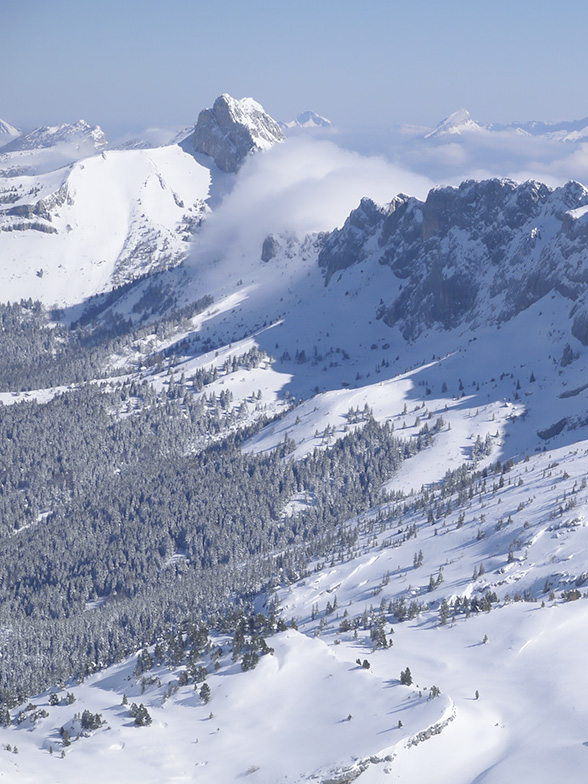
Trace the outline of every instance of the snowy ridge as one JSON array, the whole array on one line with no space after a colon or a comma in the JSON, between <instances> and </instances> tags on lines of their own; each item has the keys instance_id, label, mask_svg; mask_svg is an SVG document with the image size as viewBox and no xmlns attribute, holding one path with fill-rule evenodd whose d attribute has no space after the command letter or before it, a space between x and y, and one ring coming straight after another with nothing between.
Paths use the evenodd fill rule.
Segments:
<instances>
[{"instance_id":1,"label":"snowy ridge","mask_svg":"<svg viewBox=\"0 0 588 784\"><path fill-rule=\"evenodd\" d=\"M533 136L537 136L556 141L573 142L580 141L588 135L588 117L583 119L571 121L563 121L552 123L547 123L539 121L531 121L523 123L511 123L505 126L494 126L498 129L514 129Z\"/></svg>"},{"instance_id":2,"label":"snowy ridge","mask_svg":"<svg viewBox=\"0 0 588 784\"><path fill-rule=\"evenodd\" d=\"M588 202L588 193L582 185L573 182L554 190L536 182L518 183L499 179L480 182L465 182L457 188L432 189L424 203L410 197L399 197L383 209L365 199L340 230L333 233L321 250L318 263L324 268L327 283L337 273L373 254L405 284L395 298L388 295L382 299L377 316L390 326L398 325L408 339L424 329L437 324L446 329L453 328L466 321L479 324L504 322L552 290L557 290L569 298L574 334L581 340L586 340L584 306L586 293L582 275L585 241L583 208Z\"/></svg>"},{"instance_id":3,"label":"snowy ridge","mask_svg":"<svg viewBox=\"0 0 588 784\"><path fill-rule=\"evenodd\" d=\"M78 123L41 127L26 134L20 135L0 149L0 179L7 179L24 175L31 176L49 173L70 165L75 162L97 154L108 147L108 142L99 126L93 127L81 119Z\"/></svg>"},{"instance_id":4,"label":"snowy ridge","mask_svg":"<svg viewBox=\"0 0 588 784\"><path fill-rule=\"evenodd\" d=\"M2 153L42 149L62 144L74 144L92 148L96 151L100 151L108 146L108 142L100 126L91 126L83 119L74 124L64 124L56 126L44 126L19 136L4 148Z\"/></svg>"},{"instance_id":5,"label":"snowy ridge","mask_svg":"<svg viewBox=\"0 0 588 784\"><path fill-rule=\"evenodd\" d=\"M193 131L193 125L181 128L147 128L139 137L132 137L119 143L115 146L111 146L111 149L123 150L142 149L148 149L176 144L178 144L185 140Z\"/></svg>"}]
</instances>

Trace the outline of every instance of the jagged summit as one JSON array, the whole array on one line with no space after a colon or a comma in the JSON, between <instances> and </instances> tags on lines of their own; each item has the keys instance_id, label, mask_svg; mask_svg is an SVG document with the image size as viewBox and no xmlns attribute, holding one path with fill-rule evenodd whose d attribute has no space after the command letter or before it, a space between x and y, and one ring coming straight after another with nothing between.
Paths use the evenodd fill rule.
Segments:
<instances>
[{"instance_id":1,"label":"jagged summit","mask_svg":"<svg viewBox=\"0 0 588 784\"><path fill-rule=\"evenodd\" d=\"M20 131L16 128L7 122L0 119L0 147L2 147L15 139L20 136Z\"/></svg>"},{"instance_id":2,"label":"jagged summit","mask_svg":"<svg viewBox=\"0 0 588 784\"><path fill-rule=\"evenodd\" d=\"M90 126L84 119L72 124L63 124L56 126L46 126L40 127L28 133L19 136L9 143L2 149L2 153L49 148L63 143L81 145L86 145L100 151L109 145L103 131L98 125Z\"/></svg>"},{"instance_id":3,"label":"jagged summit","mask_svg":"<svg viewBox=\"0 0 588 784\"><path fill-rule=\"evenodd\" d=\"M191 140L195 151L211 156L220 169L227 172L236 172L250 153L268 149L276 143L285 140L284 135L276 121L266 113L261 105L251 98L237 100L224 93L216 99L212 108L203 110L200 114Z\"/></svg>"},{"instance_id":4,"label":"jagged summit","mask_svg":"<svg viewBox=\"0 0 588 784\"><path fill-rule=\"evenodd\" d=\"M465 133L484 131L485 126L477 123L473 120L468 110L462 108L458 111L454 112L440 122L434 130L426 134L424 138L442 138L448 136L461 135Z\"/></svg>"},{"instance_id":5,"label":"jagged summit","mask_svg":"<svg viewBox=\"0 0 588 784\"><path fill-rule=\"evenodd\" d=\"M332 124L331 121L311 110L300 113L294 120L288 122L280 123L281 127L286 130L325 128L331 128Z\"/></svg>"}]
</instances>

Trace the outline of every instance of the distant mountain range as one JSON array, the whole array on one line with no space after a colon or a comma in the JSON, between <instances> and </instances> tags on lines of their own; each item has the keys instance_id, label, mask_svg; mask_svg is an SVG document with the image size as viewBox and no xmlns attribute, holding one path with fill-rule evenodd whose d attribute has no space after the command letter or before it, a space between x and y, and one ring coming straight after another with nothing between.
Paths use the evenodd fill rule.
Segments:
<instances>
[{"instance_id":1,"label":"distant mountain range","mask_svg":"<svg viewBox=\"0 0 588 784\"><path fill-rule=\"evenodd\" d=\"M522 123L514 122L508 124L480 123L474 120L466 109L460 109L443 120L433 129L425 133L425 138L442 140L448 138L483 132L514 132L532 136L539 136L554 140L565 141L578 141L588 137L588 118L571 121L562 121L550 124L538 121L531 121Z\"/></svg>"},{"instance_id":2,"label":"distant mountain range","mask_svg":"<svg viewBox=\"0 0 588 784\"><path fill-rule=\"evenodd\" d=\"M83 120L73 124L64 124L56 126L46 126L38 128L28 133L18 135L1 150L3 154L12 152L45 149L62 144L83 146L96 151L100 151L108 146L108 142L100 126L91 126Z\"/></svg>"},{"instance_id":3,"label":"distant mountain range","mask_svg":"<svg viewBox=\"0 0 588 784\"><path fill-rule=\"evenodd\" d=\"M332 128L332 124L331 121L320 115L312 111L305 111L297 116L294 120L286 122L280 122L280 125L285 132L300 129L313 129L322 128L320 129Z\"/></svg>"}]
</instances>

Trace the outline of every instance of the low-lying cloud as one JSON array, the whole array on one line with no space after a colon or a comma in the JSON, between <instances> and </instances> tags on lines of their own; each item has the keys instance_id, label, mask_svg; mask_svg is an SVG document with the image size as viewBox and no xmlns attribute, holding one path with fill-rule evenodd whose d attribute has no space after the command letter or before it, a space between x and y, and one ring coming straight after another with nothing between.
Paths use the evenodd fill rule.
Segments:
<instances>
[{"instance_id":1,"label":"low-lying cloud","mask_svg":"<svg viewBox=\"0 0 588 784\"><path fill-rule=\"evenodd\" d=\"M255 155L246 161L236 177L234 185L214 211L197 241L195 251L200 255L206 251L221 256L260 253L263 241L268 234L304 236L309 233L332 230L342 225L351 210L355 208L363 197L369 197L378 203L384 204L401 192L424 198L434 183L427 177L409 172L381 157L361 155L338 147L330 141L301 138L292 138L264 153Z\"/></svg>"},{"instance_id":2,"label":"low-lying cloud","mask_svg":"<svg viewBox=\"0 0 588 784\"><path fill-rule=\"evenodd\" d=\"M588 184L588 141L565 142L538 136L530 136L508 130L471 133L435 141L422 138L401 138L401 134L391 135L388 155L367 155L339 147L331 141L302 137L292 138L264 153L251 156L240 170L229 193L219 202L196 242L193 257L201 262L216 259L234 260L251 256L259 258L263 241L268 234L304 236L310 233L332 230L341 225L364 196L384 205L400 192L424 199L431 188L437 185L457 185L464 180L508 177L518 181L536 179L556 188L572 178Z\"/></svg>"},{"instance_id":3,"label":"low-lying cloud","mask_svg":"<svg viewBox=\"0 0 588 784\"><path fill-rule=\"evenodd\" d=\"M555 188L572 179L588 184L588 143L580 141L562 141L541 136L532 136L511 130L472 132L439 141L415 139L408 143L400 138L394 154L405 168L428 177L437 183L456 185L466 179L482 179L492 177L508 177L518 181L536 179Z\"/></svg>"}]
</instances>

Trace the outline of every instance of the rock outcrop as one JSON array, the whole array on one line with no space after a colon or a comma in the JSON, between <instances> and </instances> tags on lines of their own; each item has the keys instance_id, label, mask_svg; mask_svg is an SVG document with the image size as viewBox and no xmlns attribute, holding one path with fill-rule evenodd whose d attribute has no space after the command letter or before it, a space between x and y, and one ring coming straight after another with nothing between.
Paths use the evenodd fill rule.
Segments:
<instances>
[{"instance_id":1,"label":"rock outcrop","mask_svg":"<svg viewBox=\"0 0 588 784\"><path fill-rule=\"evenodd\" d=\"M451 329L465 323L502 324L554 290L569 300L573 335L588 346L588 264L586 260L588 237L588 191L575 181L555 190L532 180L520 185L510 180L494 179L480 182L468 181L457 187L438 188L431 191L425 201L400 195L383 208L366 199L348 217L342 228L332 233L323 245L319 258L328 285L335 273L373 257L389 268L403 285L390 288L395 294L384 297L377 315L387 324L398 326L407 339L413 339L424 330L436 326Z\"/></svg>"}]
</instances>

